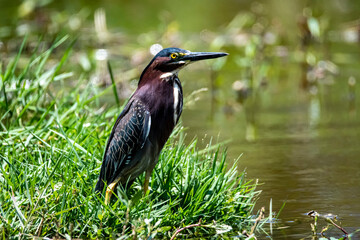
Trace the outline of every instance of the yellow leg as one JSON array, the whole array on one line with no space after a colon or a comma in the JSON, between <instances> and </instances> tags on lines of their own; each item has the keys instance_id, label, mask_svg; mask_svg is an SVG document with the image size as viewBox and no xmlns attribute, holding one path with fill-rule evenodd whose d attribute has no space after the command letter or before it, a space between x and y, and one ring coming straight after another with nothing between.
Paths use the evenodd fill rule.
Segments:
<instances>
[{"instance_id":1,"label":"yellow leg","mask_svg":"<svg viewBox=\"0 0 360 240\"><path fill-rule=\"evenodd\" d=\"M108 205L110 201L112 194L113 193L117 183L119 182L121 178L120 177L116 179L115 180L115 181L110 184L107 188L106 190L105 201L105 205Z\"/></svg>"}]
</instances>

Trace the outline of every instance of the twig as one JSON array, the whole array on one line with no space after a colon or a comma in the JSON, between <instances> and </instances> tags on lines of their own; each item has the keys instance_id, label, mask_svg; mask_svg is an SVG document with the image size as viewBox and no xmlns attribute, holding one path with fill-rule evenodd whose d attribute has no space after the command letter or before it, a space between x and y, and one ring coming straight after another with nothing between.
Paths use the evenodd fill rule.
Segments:
<instances>
[{"instance_id":1,"label":"twig","mask_svg":"<svg viewBox=\"0 0 360 240\"><path fill-rule=\"evenodd\" d=\"M43 216L40 222L39 226L38 226L35 234L38 236L42 235L41 234L43 224L44 220L44 218Z\"/></svg>"},{"instance_id":2,"label":"twig","mask_svg":"<svg viewBox=\"0 0 360 240\"><path fill-rule=\"evenodd\" d=\"M131 203L130 202L127 208L126 215L125 223L123 227L122 235L126 235L125 234L127 227L127 226L129 222L130 206Z\"/></svg>"},{"instance_id":3,"label":"twig","mask_svg":"<svg viewBox=\"0 0 360 240\"><path fill-rule=\"evenodd\" d=\"M262 219L264 218L265 211L265 207L262 207L260 211L259 215L255 220L255 222L251 229L250 234L247 233L245 229L242 233L242 235L243 235L247 237L247 238L253 235L256 228L256 227L261 220ZM255 235L254 238L255 239L256 239ZM270 213L271 215L271 212Z\"/></svg>"},{"instance_id":4,"label":"twig","mask_svg":"<svg viewBox=\"0 0 360 240\"><path fill-rule=\"evenodd\" d=\"M262 207L260 211L260 213L258 217L256 218L255 223L251 229L250 235L251 235L253 234L255 230L257 225L261 219L263 219L265 211L265 207Z\"/></svg>"},{"instance_id":5,"label":"twig","mask_svg":"<svg viewBox=\"0 0 360 240\"><path fill-rule=\"evenodd\" d=\"M174 240L177 235L182 231L186 229L188 229L194 227L207 227L206 225L202 225L201 222L202 221L201 218L197 224L192 224L184 227L177 230L176 231L173 235L170 240Z\"/></svg>"},{"instance_id":6,"label":"twig","mask_svg":"<svg viewBox=\"0 0 360 240\"><path fill-rule=\"evenodd\" d=\"M133 240L136 240L137 239L137 235L136 230L134 224L132 227Z\"/></svg>"},{"instance_id":7,"label":"twig","mask_svg":"<svg viewBox=\"0 0 360 240\"><path fill-rule=\"evenodd\" d=\"M346 230L340 226L335 223L331 218L325 215L325 216L319 214L315 211L314 210L310 211L307 215L315 219L314 225L316 228L317 218L318 216L323 218L328 222L340 230L347 236L348 236L348 234ZM321 233L322 234L328 229L326 228L324 228Z\"/></svg>"},{"instance_id":8,"label":"twig","mask_svg":"<svg viewBox=\"0 0 360 240\"><path fill-rule=\"evenodd\" d=\"M251 236L251 239L257 240L257 239L254 235L254 234L249 235L246 231L245 229L242 233L242 235L246 237L246 239L250 238Z\"/></svg>"},{"instance_id":9,"label":"twig","mask_svg":"<svg viewBox=\"0 0 360 240\"><path fill-rule=\"evenodd\" d=\"M325 219L328 221L337 228L340 229L347 237L348 234L345 229L335 223L332 219L328 218Z\"/></svg>"}]
</instances>

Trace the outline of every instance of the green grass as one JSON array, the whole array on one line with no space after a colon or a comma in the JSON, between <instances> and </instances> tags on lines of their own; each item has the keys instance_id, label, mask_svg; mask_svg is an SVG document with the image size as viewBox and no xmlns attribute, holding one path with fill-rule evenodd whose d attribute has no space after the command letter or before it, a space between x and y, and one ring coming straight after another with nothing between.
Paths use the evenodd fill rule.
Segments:
<instances>
[{"instance_id":1,"label":"green grass","mask_svg":"<svg viewBox=\"0 0 360 240\"><path fill-rule=\"evenodd\" d=\"M0 237L4 239L41 237L78 238L101 238L105 237L124 238L170 238L178 228L186 227L177 236L182 238L200 236L211 236L215 238L233 236L240 236L243 230L249 230L256 217L252 217L254 205L259 192L255 189L256 185L244 179L244 173L237 171L235 162L232 166L226 166L226 151L222 151L218 144L209 143L206 148L198 150L196 138L188 144L184 143L185 135L183 128L178 127L165 147L151 179L151 193L143 197L141 187L144 176L142 176L127 190L118 189L118 198L114 198L109 206L104 206L104 198L96 195L93 190L99 173L104 147L114 122L121 109L117 106L99 105L99 98L106 94L114 94L112 86L103 90L71 72L64 72L63 67L68 68L67 61L73 46L63 38L57 40L50 49L40 54L36 49L24 68L19 70L18 63L21 58L21 50L0 74ZM49 61L55 48L69 44L63 52L63 57L56 61Z\"/></svg>"}]
</instances>

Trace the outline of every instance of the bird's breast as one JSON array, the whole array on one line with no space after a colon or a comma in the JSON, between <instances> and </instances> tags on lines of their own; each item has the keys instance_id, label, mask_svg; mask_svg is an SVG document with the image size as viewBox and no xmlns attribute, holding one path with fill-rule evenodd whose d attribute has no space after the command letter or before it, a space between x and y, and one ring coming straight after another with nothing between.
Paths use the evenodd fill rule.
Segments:
<instances>
[{"instance_id":1,"label":"bird's breast","mask_svg":"<svg viewBox=\"0 0 360 240\"><path fill-rule=\"evenodd\" d=\"M182 111L183 101L182 89L181 84L179 80L175 75L170 79L154 82L138 90L142 92L140 96L144 97L143 102L147 103L150 111L152 121L151 128L149 135L151 141L159 144L159 148L161 149L167 140L171 133L174 127L178 121Z\"/></svg>"}]
</instances>

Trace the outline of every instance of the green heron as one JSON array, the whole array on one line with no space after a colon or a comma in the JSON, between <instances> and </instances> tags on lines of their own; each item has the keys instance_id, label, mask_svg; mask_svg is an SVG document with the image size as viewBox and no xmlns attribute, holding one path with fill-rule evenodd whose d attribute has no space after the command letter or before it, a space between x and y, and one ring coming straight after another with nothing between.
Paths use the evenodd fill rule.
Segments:
<instances>
[{"instance_id":1,"label":"green heron","mask_svg":"<svg viewBox=\"0 0 360 240\"><path fill-rule=\"evenodd\" d=\"M158 160L159 154L174 128L177 123L182 112L183 102L183 96L182 87L178 75L178 71L191 62L208 59L222 57L228 55L227 53L207 52L192 52L178 48L167 48L160 51L151 61L141 74L137 89L130 98L114 124L112 131L108 140L100 172L99 179L94 190L101 193L106 185L107 187L105 199L105 204L109 203L112 194L117 184L130 186L135 179L145 171L144 194L148 191L149 179L154 168Z\"/></svg>"}]
</instances>

